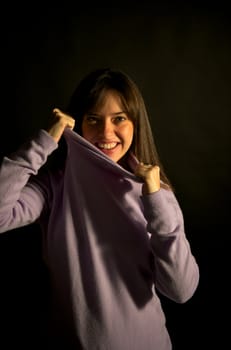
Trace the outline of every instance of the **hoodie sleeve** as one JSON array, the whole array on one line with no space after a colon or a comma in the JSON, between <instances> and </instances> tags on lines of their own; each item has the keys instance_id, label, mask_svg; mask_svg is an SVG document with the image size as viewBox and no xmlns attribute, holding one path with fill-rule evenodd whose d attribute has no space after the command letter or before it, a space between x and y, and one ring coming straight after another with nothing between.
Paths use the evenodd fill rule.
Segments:
<instances>
[{"instance_id":1,"label":"hoodie sleeve","mask_svg":"<svg viewBox=\"0 0 231 350\"><path fill-rule=\"evenodd\" d=\"M58 146L45 130L39 130L39 131L34 138L27 141L19 150L8 157L3 158L0 169L0 233L14 229L35 222L40 215L45 205L46 200L45 193L41 187L30 184L30 177L37 174L39 170L45 163L49 154L53 152Z\"/></svg>"},{"instance_id":2,"label":"hoodie sleeve","mask_svg":"<svg viewBox=\"0 0 231 350\"><path fill-rule=\"evenodd\" d=\"M193 295L198 285L199 279L199 269L196 260L192 254L189 242L186 237L184 227L183 215L176 198L171 190L160 189L159 191L142 197L144 208L144 212L147 222L147 230L151 235L150 242L155 261L155 283L156 287L162 294L178 303L184 303Z\"/></svg>"}]
</instances>

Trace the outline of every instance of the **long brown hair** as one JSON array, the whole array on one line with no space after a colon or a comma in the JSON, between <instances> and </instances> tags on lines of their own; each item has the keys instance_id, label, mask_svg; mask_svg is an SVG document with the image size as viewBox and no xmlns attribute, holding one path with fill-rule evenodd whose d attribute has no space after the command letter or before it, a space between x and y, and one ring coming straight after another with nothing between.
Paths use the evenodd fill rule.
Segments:
<instances>
[{"instance_id":1,"label":"long brown hair","mask_svg":"<svg viewBox=\"0 0 231 350\"><path fill-rule=\"evenodd\" d=\"M110 68L102 68L89 73L78 85L71 98L66 110L66 112L76 120L75 131L82 135L82 122L84 115L92 109L98 106L103 102L104 98L108 91L115 91L120 98L123 107L133 122L134 124L134 132L133 141L130 149L134 154L138 160L146 164L158 165L160 168L160 177L163 183L169 187L172 187L164 171L158 155L147 111L143 98L135 82L125 73L119 70L114 70Z\"/></svg>"}]
</instances>

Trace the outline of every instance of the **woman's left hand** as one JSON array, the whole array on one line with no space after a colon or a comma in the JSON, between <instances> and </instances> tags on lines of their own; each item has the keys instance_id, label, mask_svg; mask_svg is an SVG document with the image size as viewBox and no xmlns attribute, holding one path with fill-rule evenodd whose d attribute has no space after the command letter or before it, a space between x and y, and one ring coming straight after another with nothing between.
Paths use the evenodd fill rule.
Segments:
<instances>
[{"instance_id":1,"label":"woman's left hand","mask_svg":"<svg viewBox=\"0 0 231 350\"><path fill-rule=\"evenodd\" d=\"M159 166L155 165L156 166L150 165L146 165L141 162L137 166L135 170L135 175L143 179L144 183L143 188L142 190L143 194L148 194L156 192L160 189L160 170Z\"/></svg>"}]
</instances>

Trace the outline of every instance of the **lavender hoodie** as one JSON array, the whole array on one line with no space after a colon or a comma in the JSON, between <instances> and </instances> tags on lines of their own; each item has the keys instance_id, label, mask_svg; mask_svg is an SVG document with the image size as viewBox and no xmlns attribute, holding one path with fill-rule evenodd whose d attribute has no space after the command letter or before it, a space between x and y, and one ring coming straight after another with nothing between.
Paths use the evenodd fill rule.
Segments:
<instances>
[{"instance_id":1,"label":"lavender hoodie","mask_svg":"<svg viewBox=\"0 0 231 350\"><path fill-rule=\"evenodd\" d=\"M190 299L197 288L199 277L199 270L185 235L182 213L173 192L162 188L157 192L141 196L142 182L136 176L115 163L91 144L73 131L67 129L64 134L68 148L65 169L41 175L39 170L46 161L48 156L58 147L46 131L40 130L38 134L13 155L4 158L0 170L0 233L38 221L41 225L43 236L44 256L50 272L53 294L53 318L52 325L55 336L73 345L74 349L96 350L170 350L172 346L165 323L165 319L156 290L177 303L183 303Z\"/></svg>"}]
</instances>

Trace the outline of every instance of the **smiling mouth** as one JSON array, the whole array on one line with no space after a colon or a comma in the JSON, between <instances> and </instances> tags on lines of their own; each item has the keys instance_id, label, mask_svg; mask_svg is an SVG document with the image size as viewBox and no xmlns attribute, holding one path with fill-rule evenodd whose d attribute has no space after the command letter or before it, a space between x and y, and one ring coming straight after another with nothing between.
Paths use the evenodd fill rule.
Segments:
<instances>
[{"instance_id":1,"label":"smiling mouth","mask_svg":"<svg viewBox=\"0 0 231 350\"><path fill-rule=\"evenodd\" d=\"M99 149L104 150L110 150L114 149L117 145L119 143L113 142L109 143L98 143L96 144Z\"/></svg>"}]
</instances>

